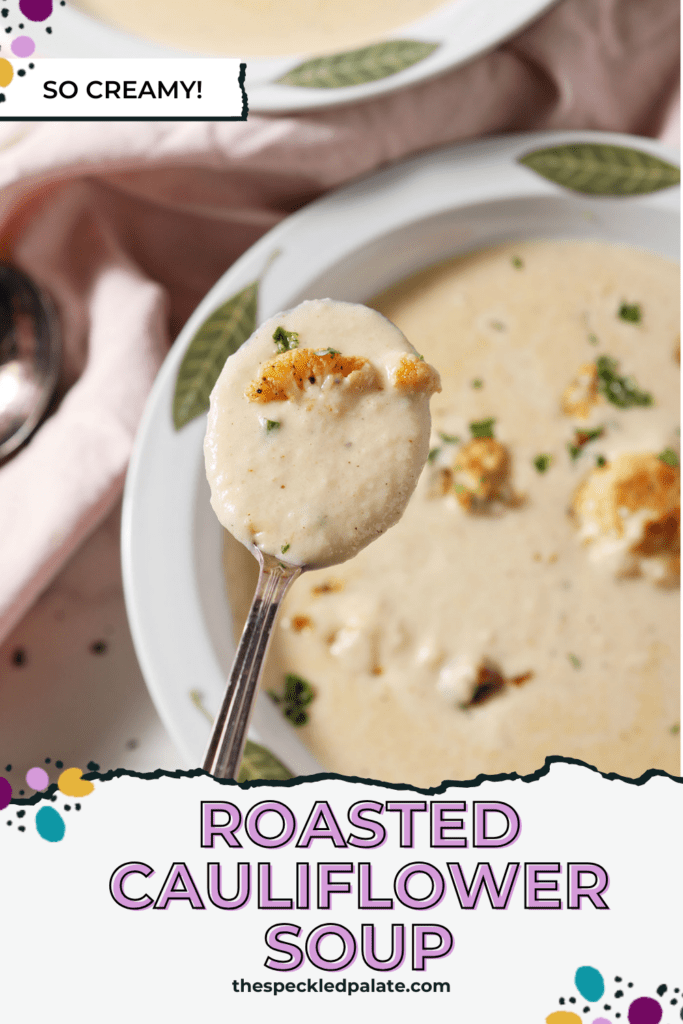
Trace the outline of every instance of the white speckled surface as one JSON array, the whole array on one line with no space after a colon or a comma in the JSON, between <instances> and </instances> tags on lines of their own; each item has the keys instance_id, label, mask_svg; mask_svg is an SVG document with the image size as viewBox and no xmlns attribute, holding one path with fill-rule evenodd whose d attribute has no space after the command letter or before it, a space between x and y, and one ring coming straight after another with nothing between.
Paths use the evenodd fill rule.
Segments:
<instances>
[{"instance_id":1,"label":"white speckled surface","mask_svg":"<svg viewBox=\"0 0 683 1024\"><path fill-rule=\"evenodd\" d=\"M61 760L64 767L78 766L86 772L88 762L94 761L104 770L123 768L142 772L189 767L166 733L148 695L132 645L123 600L119 551L120 511L119 505L80 549L0 648L0 767L17 792L27 769L35 765L46 767L52 782L56 781Z\"/></svg>"}]
</instances>

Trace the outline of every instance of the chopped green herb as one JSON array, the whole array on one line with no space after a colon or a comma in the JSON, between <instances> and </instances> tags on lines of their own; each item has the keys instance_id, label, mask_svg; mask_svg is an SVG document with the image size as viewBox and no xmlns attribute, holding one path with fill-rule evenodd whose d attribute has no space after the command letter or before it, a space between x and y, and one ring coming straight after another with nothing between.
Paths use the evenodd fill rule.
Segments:
<instances>
[{"instance_id":1,"label":"chopped green herb","mask_svg":"<svg viewBox=\"0 0 683 1024\"><path fill-rule=\"evenodd\" d=\"M618 314L621 319L628 322L636 323L640 323L642 319L642 311L639 304L631 304L624 302L620 306Z\"/></svg>"},{"instance_id":2,"label":"chopped green herb","mask_svg":"<svg viewBox=\"0 0 683 1024\"><path fill-rule=\"evenodd\" d=\"M584 446L591 441L603 436L605 427L601 426L592 430L575 430L575 441L567 445L568 450L572 460L576 460L579 456Z\"/></svg>"},{"instance_id":3,"label":"chopped green herb","mask_svg":"<svg viewBox=\"0 0 683 1024\"><path fill-rule=\"evenodd\" d=\"M305 680L296 674L288 673L285 678L285 687L283 697L271 691L268 693L277 705L284 705L283 710L284 715L296 726L304 725L308 719L308 715L303 709L312 702L315 696L314 688Z\"/></svg>"},{"instance_id":4,"label":"chopped green herb","mask_svg":"<svg viewBox=\"0 0 683 1024\"><path fill-rule=\"evenodd\" d=\"M424 355L422 355L418 353L418 357L420 361L425 361Z\"/></svg>"},{"instance_id":5,"label":"chopped green herb","mask_svg":"<svg viewBox=\"0 0 683 1024\"><path fill-rule=\"evenodd\" d=\"M341 354L339 350L336 350L330 347L318 350L315 351L315 354L321 356L326 354L333 355L339 355Z\"/></svg>"},{"instance_id":6,"label":"chopped green herb","mask_svg":"<svg viewBox=\"0 0 683 1024\"><path fill-rule=\"evenodd\" d=\"M436 459L439 454L441 449L437 447L431 449L428 454L428 462L431 463Z\"/></svg>"},{"instance_id":7,"label":"chopped green herb","mask_svg":"<svg viewBox=\"0 0 683 1024\"><path fill-rule=\"evenodd\" d=\"M266 429L267 433L269 433L280 428L281 424L279 421L266 420Z\"/></svg>"},{"instance_id":8,"label":"chopped green herb","mask_svg":"<svg viewBox=\"0 0 683 1024\"><path fill-rule=\"evenodd\" d=\"M553 458L551 454L538 454L533 461L534 466L539 473L545 473L551 465Z\"/></svg>"},{"instance_id":9,"label":"chopped green herb","mask_svg":"<svg viewBox=\"0 0 683 1024\"><path fill-rule=\"evenodd\" d=\"M280 353L297 348L299 344L299 335L295 332L288 331L279 325L272 336Z\"/></svg>"},{"instance_id":10,"label":"chopped green herb","mask_svg":"<svg viewBox=\"0 0 683 1024\"><path fill-rule=\"evenodd\" d=\"M445 443L451 443L456 444L460 443L460 439L458 436L445 433L439 431L439 436L441 440Z\"/></svg>"},{"instance_id":11,"label":"chopped green herb","mask_svg":"<svg viewBox=\"0 0 683 1024\"><path fill-rule=\"evenodd\" d=\"M473 438L494 438L494 430L493 428L496 421L495 418L489 418L484 420L470 423L469 427Z\"/></svg>"},{"instance_id":12,"label":"chopped green herb","mask_svg":"<svg viewBox=\"0 0 683 1024\"><path fill-rule=\"evenodd\" d=\"M658 455L658 458L666 464L674 468L679 467L679 456L673 449L667 448Z\"/></svg>"},{"instance_id":13,"label":"chopped green herb","mask_svg":"<svg viewBox=\"0 0 683 1024\"><path fill-rule=\"evenodd\" d=\"M602 468L607 464L607 460L605 456L599 454L596 458L596 466Z\"/></svg>"},{"instance_id":14,"label":"chopped green herb","mask_svg":"<svg viewBox=\"0 0 683 1024\"><path fill-rule=\"evenodd\" d=\"M582 663L580 659L576 655L569 652L567 656L574 669L578 670L582 667Z\"/></svg>"},{"instance_id":15,"label":"chopped green herb","mask_svg":"<svg viewBox=\"0 0 683 1024\"><path fill-rule=\"evenodd\" d=\"M670 729L670 733L673 735L679 735L680 733L680 725L679 723L675 723Z\"/></svg>"},{"instance_id":16,"label":"chopped green herb","mask_svg":"<svg viewBox=\"0 0 683 1024\"><path fill-rule=\"evenodd\" d=\"M287 543L281 547L281 553L284 554L290 549L290 545L291 544Z\"/></svg>"},{"instance_id":17,"label":"chopped green herb","mask_svg":"<svg viewBox=\"0 0 683 1024\"><path fill-rule=\"evenodd\" d=\"M479 389L483 387L484 383L481 378L476 378L472 380L471 385L474 389Z\"/></svg>"},{"instance_id":18,"label":"chopped green herb","mask_svg":"<svg viewBox=\"0 0 683 1024\"><path fill-rule=\"evenodd\" d=\"M599 384L599 390L608 401L620 408L627 408L635 406L650 406L653 402L652 396L648 393L639 390L634 380L628 377L620 377L617 372L619 367L618 361L608 356L600 356L596 362Z\"/></svg>"},{"instance_id":19,"label":"chopped green herb","mask_svg":"<svg viewBox=\"0 0 683 1024\"><path fill-rule=\"evenodd\" d=\"M491 320L490 323L491 328L497 331L505 331L505 325L502 321L498 320Z\"/></svg>"},{"instance_id":20,"label":"chopped green herb","mask_svg":"<svg viewBox=\"0 0 683 1024\"><path fill-rule=\"evenodd\" d=\"M599 340L598 338L594 333L590 333L588 336L588 340L590 344L595 345L599 344Z\"/></svg>"},{"instance_id":21,"label":"chopped green herb","mask_svg":"<svg viewBox=\"0 0 683 1024\"><path fill-rule=\"evenodd\" d=\"M517 255L512 257L511 262L512 266L517 269L521 269L524 267L524 263L522 259Z\"/></svg>"}]
</instances>

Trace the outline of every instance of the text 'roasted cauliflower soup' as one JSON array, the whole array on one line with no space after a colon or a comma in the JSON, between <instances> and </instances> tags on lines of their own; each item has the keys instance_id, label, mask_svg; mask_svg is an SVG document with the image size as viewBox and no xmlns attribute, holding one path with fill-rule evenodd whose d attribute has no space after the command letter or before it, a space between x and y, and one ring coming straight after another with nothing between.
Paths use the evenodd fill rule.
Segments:
<instances>
[{"instance_id":1,"label":"text 'roasted cauliflower soup'","mask_svg":"<svg viewBox=\"0 0 683 1024\"><path fill-rule=\"evenodd\" d=\"M435 266L392 288L371 303L398 326L440 371L444 390L433 399L430 452L415 492L400 523L348 563L301 577L286 598L265 684L321 763L328 771L424 786L485 773L536 771L548 755L567 755L632 778L653 767L679 772L678 568L679 564L679 407L678 268L663 259L634 249L580 241L536 241L503 246ZM239 617L253 593L251 571L230 543L225 558L231 599Z\"/></svg>"}]
</instances>

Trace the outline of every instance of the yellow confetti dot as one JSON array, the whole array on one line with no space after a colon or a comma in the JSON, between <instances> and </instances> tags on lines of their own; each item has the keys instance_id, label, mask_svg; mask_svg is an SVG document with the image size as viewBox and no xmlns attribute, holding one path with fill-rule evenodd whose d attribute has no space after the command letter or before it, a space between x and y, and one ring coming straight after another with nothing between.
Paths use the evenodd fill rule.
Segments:
<instances>
[{"instance_id":1,"label":"yellow confetti dot","mask_svg":"<svg viewBox=\"0 0 683 1024\"><path fill-rule=\"evenodd\" d=\"M82 779L82 772L80 768L72 767L63 771L58 778L58 789L65 795L73 797L84 797L90 794L94 788L93 783L87 780Z\"/></svg>"},{"instance_id":2,"label":"yellow confetti dot","mask_svg":"<svg viewBox=\"0 0 683 1024\"><path fill-rule=\"evenodd\" d=\"M581 1024L581 1018L575 1013L568 1011L557 1011L550 1014L546 1019L546 1024Z\"/></svg>"},{"instance_id":3,"label":"yellow confetti dot","mask_svg":"<svg viewBox=\"0 0 683 1024\"><path fill-rule=\"evenodd\" d=\"M0 87L5 87L9 85L14 77L14 73L12 65L9 61L3 58L0 58Z\"/></svg>"}]
</instances>

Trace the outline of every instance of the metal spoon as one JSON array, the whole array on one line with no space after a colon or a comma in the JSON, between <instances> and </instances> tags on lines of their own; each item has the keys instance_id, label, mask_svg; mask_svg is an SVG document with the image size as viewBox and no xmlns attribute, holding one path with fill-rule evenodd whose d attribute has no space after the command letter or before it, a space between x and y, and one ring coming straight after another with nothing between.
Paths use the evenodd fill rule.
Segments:
<instances>
[{"instance_id":1,"label":"metal spoon","mask_svg":"<svg viewBox=\"0 0 683 1024\"><path fill-rule=\"evenodd\" d=\"M247 732L259 683L270 642L273 628L281 603L288 589L306 567L285 564L277 559L256 549L255 553L260 563L260 572L255 594L235 656L221 707L215 720L202 767L216 778L237 778L243 754Z\"/></svg>"},{"instance_id":2,"label":"metal spoon","mask_svg":"<svg viewBox=\"0 0 683 1024\"><path fill-rule=\"evenodd\" d=\"M8 264L0 264L0 460L8 456L20 446L36 428L47 408L56 386L61 347L57 318L51 302L24 274Z\"/></svg>"}]
</instances>

